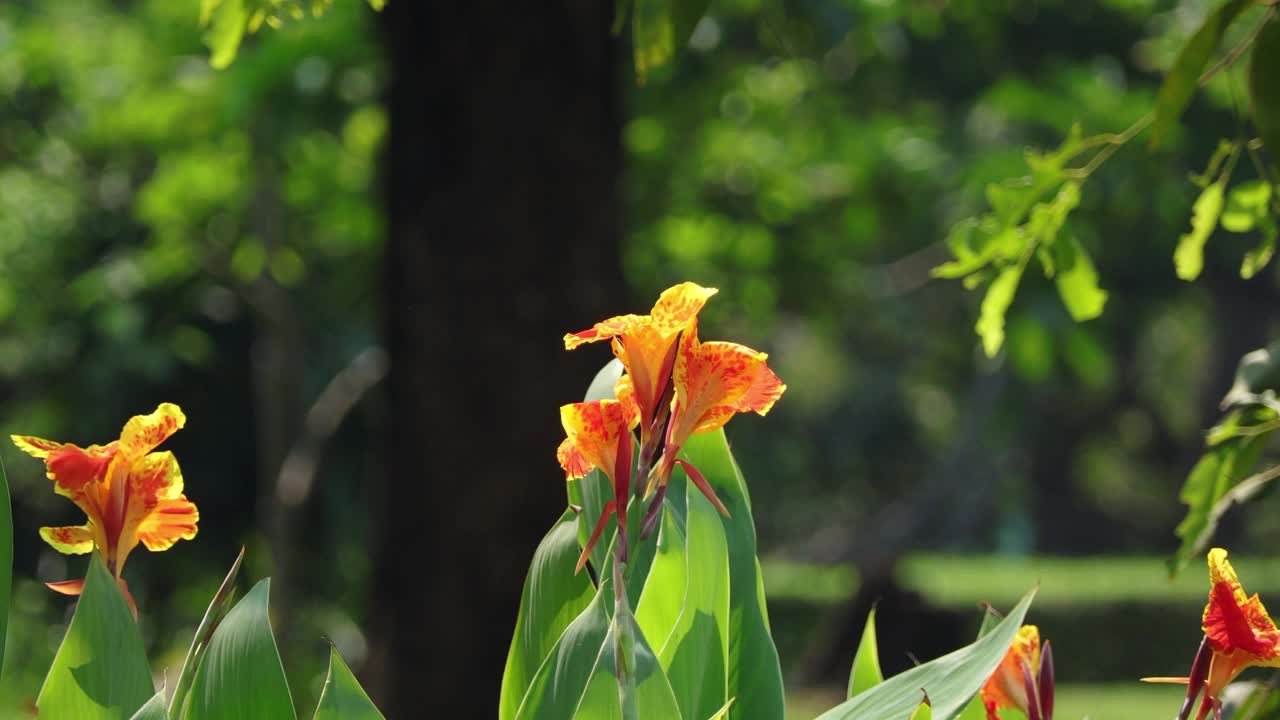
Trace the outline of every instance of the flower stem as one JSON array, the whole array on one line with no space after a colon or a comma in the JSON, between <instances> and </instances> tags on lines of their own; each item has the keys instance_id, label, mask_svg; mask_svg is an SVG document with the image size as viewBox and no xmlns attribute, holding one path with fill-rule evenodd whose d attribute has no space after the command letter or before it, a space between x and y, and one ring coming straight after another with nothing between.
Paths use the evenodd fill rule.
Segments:
<instances>
[{"instance_id":1,"label":"flower stem","mask_svg":"<svg viewBox=\"0 0 1280 720\"><path fill-rule=\"evenodd\" d=\"M639 720L635 672L635 660L633 628L634 620L627 598L626 587L624 580L625 570L625 562L622 558L622 551L616 549L626 546L626 537L619 532L618 542L615 543L615 557L613 565L613 577L615 597L615 610L613 619L615 643L615 665L618 681L619 700L623 720Z\"/></svg>"}]
</instances>

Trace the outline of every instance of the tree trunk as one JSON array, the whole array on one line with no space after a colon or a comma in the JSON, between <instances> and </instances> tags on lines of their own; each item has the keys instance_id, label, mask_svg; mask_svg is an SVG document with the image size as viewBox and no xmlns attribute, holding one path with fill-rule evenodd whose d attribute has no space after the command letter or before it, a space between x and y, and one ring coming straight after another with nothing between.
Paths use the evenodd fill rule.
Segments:
<instances>
[{"instance_id":1,"label":"tree trunk","mask_svg":"<svg viewBox=\"0 0 1280 720\"><path fill-rule=\"evenodd\" d=\"M619 255L620 115L611 1L553 0L529 4L476 0L469 2L391 2L382 16L391 56L390 139L386 169L389 227L384 280L387 348L390 360L384 485L373 499L375 534L369 684L387 717L459 717L479 717L493 712L529 559L537 543L565 506L563 479L555 459L559 405L580 400L595 370L608 360L608 353L564 352L562 335L624 310Z\"/></svg>"}]
</instances>

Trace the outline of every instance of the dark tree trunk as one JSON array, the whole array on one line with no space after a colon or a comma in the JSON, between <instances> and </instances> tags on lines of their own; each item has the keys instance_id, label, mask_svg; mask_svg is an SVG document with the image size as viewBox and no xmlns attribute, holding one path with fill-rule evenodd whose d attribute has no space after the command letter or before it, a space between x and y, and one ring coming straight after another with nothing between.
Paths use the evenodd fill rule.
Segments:
<instances>
[{"instance_id":1,"label":"dark tree trunk","mask_svg":"<svg viewBox=\"0 0 1280 720\"><path fill-rule=\"evenodd\" d=\"M481 717L494 711L527 564L537 543L565 506L563 479L555 460L559 404L580 400L593 374L608 358L607 352L564 352L561 336L624 310L619 255L620 116L615 41L609 30L613 3L594 0L423 2L390 2L383 16L392 65L390 141L386 175L390 222L385 266L386 340L390 358L385 484L372 499L375 515L372 652L367 672L374 697L388 717L458 717Z\"/></svg>"}]
</instances>

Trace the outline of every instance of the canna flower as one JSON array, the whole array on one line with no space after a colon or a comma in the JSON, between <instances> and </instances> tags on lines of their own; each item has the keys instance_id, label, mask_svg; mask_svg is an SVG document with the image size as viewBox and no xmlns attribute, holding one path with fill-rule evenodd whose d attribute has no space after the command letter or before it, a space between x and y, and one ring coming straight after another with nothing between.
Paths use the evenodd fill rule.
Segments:
<instances>
[{"instance_id":1,"label":"canna flower","mask_svg":"<svg viewBox=\"0 0 1280 720\"><path fill-rule=\"evenodd\" d=\"M1195 720L1204 720L1211 711L1221 717L1221 692L1243 669L1254 666L1280 667L1280 632L1257 595L1247 596L1241 585L1224 549L1214 547L1208 554L1211 588L1202 619L1202 626L1205 636L1188 678L1143 678L1147 681L1186 683L1189 689L1178 719L1186 720L1197 695L1204 688L1204 695Z\"/></svg>"},{"instance_id":2,"label":"canna flower","mask_svg":"<svg viewBox=\"0 0 1280 720\"><path fill-rule=\"evenodd\" d=\"M607 502L587 544L580 555L575 572L581 570L604 529L609 517L617 515L621 537L625 538L627 506L629 497L633 446L631 431L638 421L638 412L632 398L624 393L619 400L598 400L561 406L561 421L567 436L557 450L557 457L566 474L566 481L583 477L593 469L599 468L611 481L615 494L614 500ZM624 561L626 541L620 547Z\"/></svg>"},{"instance_id":3,"label":"canna flower","mask_svg":"<svg viewBox=\"0 0 1280 720\"><path fill-rule=\"evenodd\" d=\"M995 671L980 690L980 696L986 711L988 720L998 720L998 710L1015 709L1025 714L1029 720L1052 720L1054 697L1054 683L1051 645L1046 640L1042 650L1038 629L1035 625L1024 625L1019 630L1013 643Z\"/></svg>"},{"instance_id":4,"label":"canna flower","mask_svg":"<svg viewBox=\"0 0 1280 720\"><path fill-rule=\"evenodd\" d=\"M585 343L610 340L614 354L623 364L629 377L638 409L642 445L649 454L659 438L669 401L668 391L678 339L696 320L697 315L708 299L718 291L713 288L705 288L691 282L683 282L664 291L648 315L624 315L606 319L587 330L564 335L565 348L571 350Z\"/></svg>"},{"instance_id":5,"label":"canna flower","mask_svg":"<svg viewBox=\"0 0 1280 720\"><path fill-rule=\"evenodd\" d=\"M645 520L645 535L650 532L656 520L656 507L661 504L672 468L680 464L689 478L723 515L729 515L700 471L686 461L677 458L684 444L692 434L716 431L738 413L751 411L765 416L787 387L766 365L767 354L730 342L701 342L697 336L696 319L681 337L673 369L674 398L662 457L645 491L646 497L656 489L658 494ZM625 386L626 376L618 384Z\"/></svg>"},{"instance_id":6,"label":"canna flower","mask_svg":"<svg viewBox=\"0 0 1280 720\"><path fill-rule=\"evenodd\" d=\"M83 510L89 519L83 526L41 527L40 536L58 551L67 554L85 554L96 548L132 603L121 575L127 556L140 543L152 551L164 551L181 539L195 538L199 516L196 506L183 495L183 476L171 451L151 452L185 424L185 416L176 404L162 403L152 414L135 416L125 424L117 441L83 448L28 436L11 436L14 443L25 452L44 461L56 493L65 496ZM63 594L78 595L83 588L83 579L49 584L50 588Z\"/></svg>"}]
</instances>

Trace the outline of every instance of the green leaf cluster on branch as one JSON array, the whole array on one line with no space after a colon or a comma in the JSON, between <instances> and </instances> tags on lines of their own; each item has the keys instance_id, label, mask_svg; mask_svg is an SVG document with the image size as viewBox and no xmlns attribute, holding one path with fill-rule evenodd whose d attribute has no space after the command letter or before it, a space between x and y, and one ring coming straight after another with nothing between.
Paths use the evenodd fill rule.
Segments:
<instances>
[{"instance_id":1,"label":"green leaf cluster on branch","mask_svg":"<svg viewBox=\"0 0 1280 720\"><path fill-rule=\"evenodd\" d=\"M200 0L200 25L207 28L205 41L211 51L210 63L216 68L225 68L234 60L244 36L255 32L264 24L276 29L288 20L299 20L309 15L318 17L329 6L333 4L333 0ZM374 10L382 10L388 0L366 0Z\"/></svg>"}]
</instances>

